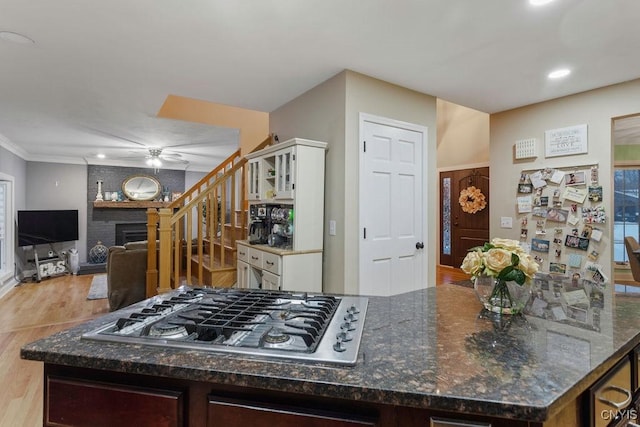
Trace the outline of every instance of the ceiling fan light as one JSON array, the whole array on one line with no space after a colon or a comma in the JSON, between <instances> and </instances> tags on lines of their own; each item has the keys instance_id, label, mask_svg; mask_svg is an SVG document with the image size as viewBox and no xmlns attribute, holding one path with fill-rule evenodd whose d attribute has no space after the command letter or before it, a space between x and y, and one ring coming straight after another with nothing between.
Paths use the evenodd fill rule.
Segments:
<instances>
[{"instance_id":1,"label":"ceiling fan light","mask_svg":"<svg viewBox=\"0 0 640 427\"><path fill-rule=\"evenodd\" d=\"M157 168L162 166L162 163L160 159L158 158L153 158L152 161L152 165Z\"/></svg>"},{"instance_id":2,"label":"ceiling fan light","mask_svg":"<svg viewBox=\"0 0 640 427\"><path fill-rule=\"evenodd\" d=\"M153 164L153 160L152 158L148 158L146 161L147 166L152 166Z\"/></svg>"}]
</instances>

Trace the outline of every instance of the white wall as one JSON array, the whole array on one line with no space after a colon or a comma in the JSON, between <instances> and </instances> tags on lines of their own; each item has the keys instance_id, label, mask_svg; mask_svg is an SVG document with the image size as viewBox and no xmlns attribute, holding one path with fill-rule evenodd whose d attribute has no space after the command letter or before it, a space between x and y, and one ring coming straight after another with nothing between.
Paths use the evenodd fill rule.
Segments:
<instances>
[{"instance_id":1,"label":"white wall","mask_svg":"<svg viewBox=\"0 0 640 427\"><path fill-rule=\"evenodd\" d=\"M490 121L491 130L490 147L491 183L491 208L490 235L519 239L520 223L521 215L517 215L515 203L516 190L521 171L531 169L535 170L546 167L557 168L568 166L598 163L599 169L599 180L604 192L603 201L607 214L612 215L612 159L611 118L640 112L640 80L634 81L582 93L492 115ZM588 154L544 158L544 130L560 128L581 124L588 124ZM514 161L513 156L513 148L515 141L524 138L537 138L539 157L534 160ZM612 222L608 221L604 228L605 234L602 240L597 246L600 253L598 263L602 264L605 273L611 278L612 251L611 250ZM500 229L500 219L503 216L514 217L514 229ZM529 224L530 235L535 229L535 224ZM563 245L563 256L568 252Z\"/></svg>"}]
</instances>

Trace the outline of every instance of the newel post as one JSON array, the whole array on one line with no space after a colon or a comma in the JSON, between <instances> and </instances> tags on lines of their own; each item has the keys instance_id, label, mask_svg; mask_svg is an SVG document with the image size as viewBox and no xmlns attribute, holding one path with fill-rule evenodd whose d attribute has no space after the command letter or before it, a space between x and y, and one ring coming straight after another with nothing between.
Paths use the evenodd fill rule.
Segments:
<instances>
[{"instance_id":1,"label":"newel post","mask_svg":"<svg viewBox=\"0 0 640 427\"><path fill-rule=\"evenodd\" d=\"M149 208L147 211L147 260L146 283L146 297L148 298L158 294L158 268L157 245L157 234L156 232L159 219L157 210L154 208Z\"/></svg>"},{"instance_id":2,"label":"newel post","mask_svg":"<svg viewBox=\"0 0 640 427\"><path fill-rule=\"evenodd\" d=\"M159 273L158 292L163 293L171 291L170 281L171 277L171 256L172 232L171 223L172 209L162 208L158 210L159 222L159 263L158 267Z\"/></svg>"}]
</instances>

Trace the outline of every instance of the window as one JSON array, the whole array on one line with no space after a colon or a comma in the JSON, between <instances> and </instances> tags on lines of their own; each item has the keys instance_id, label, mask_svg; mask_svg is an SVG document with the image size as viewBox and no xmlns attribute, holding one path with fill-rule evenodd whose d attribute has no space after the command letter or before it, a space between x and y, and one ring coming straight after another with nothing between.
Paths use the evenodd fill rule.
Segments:
<instances>
[{"instance_id":1,"label":"window","mask_svg":"<svg viewBox=\"0 0 640 427\"><path fill-rule=\"evenodd\" d=\"M632 236L639 240L640 234L639 226L640 208L640 169L624 168L616 168L614 171L614 207L613 211L614 231L613 246L614 258L614 262L623 262L628 260L624 244L624 236Z\"/></svg>"}]
</instances>

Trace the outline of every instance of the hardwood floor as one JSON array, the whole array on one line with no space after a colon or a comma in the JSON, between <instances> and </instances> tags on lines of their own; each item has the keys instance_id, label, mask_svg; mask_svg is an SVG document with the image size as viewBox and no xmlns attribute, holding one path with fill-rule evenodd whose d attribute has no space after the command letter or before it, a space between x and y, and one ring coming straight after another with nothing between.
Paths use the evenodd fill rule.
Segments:
<instances>
[{"instance_id":1,"label":"hardwood floor","mask_svg":"<svg viewBox=\"0 0 640 427\"><path fill-rule=\"evenodd\" d=\"M93 275L74 276L70 275L44 280L40 283L26 283L12 289L0 300L0 382L0 427L16 427L42 426L43 398L43 364L40 362L21 360L19 354L22 345L99 316L109 312L107 299L93 300L86 300ZM439 266L436 272L436 283L450 283L454 281L464 280L469 277L459 269Z\"/></svg>"},{"instance_id":2,"label":"hardwood floor","mask_svg":"<svg viewBox=\"0 0 640 427\"><path fill-rule=\"evenodd\" d=\"M86 300L93 275L74 276L70 275L44 280L40 283L26 283L12 289L0 300L0 385L0 426L4 427L25 426L42 426L43 400L43 364L39 362L22 360L19 354L22 345L99 316L108 312L108 303L106 299L94 300Z\"/></svg>"}]
</instances>

